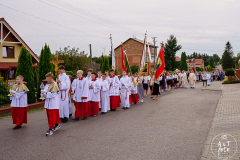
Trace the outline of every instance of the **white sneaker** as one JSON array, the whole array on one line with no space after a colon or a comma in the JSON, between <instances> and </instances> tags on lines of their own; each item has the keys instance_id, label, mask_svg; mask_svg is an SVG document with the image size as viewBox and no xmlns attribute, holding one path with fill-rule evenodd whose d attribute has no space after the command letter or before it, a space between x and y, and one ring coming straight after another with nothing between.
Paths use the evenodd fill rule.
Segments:
<instances>
[{"instance_id":1,"label":"white sneaker","mask_svg":"<svg viewBox=\"0 0 240 160\"><path fill-rule=\"evenodd\" d=\"M143 99L141 99L141 102L143 102Z\"/></svg>"},{"instance_id":2,"label":"white sneaker","mask_svg":"<svg viewBox=\"0 0 240 160\"><path fill-rule=\"evenodd\" d=\"M49 129L46 134L46 136L51 136L53 134L53 130L51 130Z\"/></svg>"},{"instance_id":3,"label":"white sneaker","mask_svg":"<svg viewBox=\"0 0 240 160\"><path fill-rule=\"evenodd\" d=\"M56 131L62 127L59 125L58 126L54 126L56 127L52 130L55 131Z\"/></svg>"}]
</instances>

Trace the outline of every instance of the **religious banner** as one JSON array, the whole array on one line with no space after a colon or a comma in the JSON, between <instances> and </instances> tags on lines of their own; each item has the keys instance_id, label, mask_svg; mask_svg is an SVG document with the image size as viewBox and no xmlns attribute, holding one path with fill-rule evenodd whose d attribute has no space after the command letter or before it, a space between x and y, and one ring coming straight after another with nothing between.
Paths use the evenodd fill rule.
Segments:
<instances>
[{"instance_id":1,"label":"religious banner","mask_svg":"<svg viewBox=\"0 0 240 160\"><path fill-rule=\"evenodd\" d=\"M115 53L113 48L112 37L110 33L111 48L111 52L112 56L111 54L112 58L112 69L115 70L116 68L115 55Z\"/></svg>"},{"instance_id":2,"label":"religious banner","mask_svg":"<svg viewBox=\"0 0 240 160\"><path fill-rule=\"evenodd\" d=\"M131 72L131 70L129 66L128 59L126 52L126 50L124 50L125 57L125 61L127 69L127 73Z\"/></svg>"},{"instance_id":3,"label":"religious banner","mask_svg":"<svg viewBox=\"0 0 240 160\"><path fill-rule=\"evenodd\" d=\"M122 69L126 71L127 71L126 61L125 58L126 58L123 50L123 46L121 44L120 48L121 46L122 56Z\"/></svg>"},{"instance_id":4,"label":"religious banner","mask_svg":"<svg viewBox=\"0 0 240 160\"><path fill-rule=\"evenodd\" d=\"M162 44L158 59L157 60L156 68L155 79L158 79L161 74L163 73L165 64L164 51L163 45Z\"/></svg>"},{"instance_id":5,"label":"religious banner","mask_svg":"<svg viewBox=\"0 0 240 160\"><path fill-rule=\"evenodd\" d=\"M143 73L144 68L145 70L146 55L146 34L145 32L144 45L143 50L142 57L139 69L141 73L142 71Z\"/></svg>"}]
</instances>

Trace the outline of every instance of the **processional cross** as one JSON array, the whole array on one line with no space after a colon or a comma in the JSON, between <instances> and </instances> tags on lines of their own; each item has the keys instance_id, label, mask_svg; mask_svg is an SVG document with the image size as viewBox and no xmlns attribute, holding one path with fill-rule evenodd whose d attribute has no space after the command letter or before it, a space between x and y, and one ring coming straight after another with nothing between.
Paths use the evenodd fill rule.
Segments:
<instances>
[{"instance_id":1,"label":"processional cross","mask_svg":"<svg viewBox=\"0 0 240 160\"><path fill-rule=\"evenodd\" d=\"M62 60L58 60L58 54L56 51L55 57L55 61L50 61L50 64L51 62L54 66L56 68L54 70L56 74L57 79L58 77L58 73L59 75L58 70L58 64L60 63L64 63L64 61Z\"/></svg>"}]
</instances>

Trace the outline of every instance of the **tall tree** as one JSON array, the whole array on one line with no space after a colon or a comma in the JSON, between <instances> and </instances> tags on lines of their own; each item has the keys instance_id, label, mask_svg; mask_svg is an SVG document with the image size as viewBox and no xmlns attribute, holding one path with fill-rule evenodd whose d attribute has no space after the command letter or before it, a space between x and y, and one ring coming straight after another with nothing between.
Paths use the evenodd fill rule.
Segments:
<instances>
[{"instance_id":1,"label":"tall tree","mask_svg":"<svg viewBox=\"0 0 240 160\"><path fill-rule=\"evenodd\" d=\"M233 54L233 52L232 47L230 42L228 41L226 44L224 54L223 52L222 59L222 65L223 69L232 68L234 67Z\"/></svg>"},{"instance_id":2,"label":"tall tree","mask_svg":"<svg viewBox=\"0 0 240 160\"><path fill-rule=\"evenodd\" d=\"M77 69L78 68L84 71L85 74L88 68L87 64L91 63L90 62L90 56L87 56L84 51L80 52L79 49L80 48L71 48L68 46L69 47L64 47L64 49L59 48L61 49L58 51L57 51L59 54L59 60L64 60L64 64L66 71L74 71L72 72L76 73ZM94 62L94 57L93 60Z\"/></svg>"},{"instance_id":3,"label":"tall tree","mask_svg":"<svg viewBox=\"0 0 240 160\"><path fill-rule=\"evenodd\" d=\"M40 86L40 85L45 78L45 76L48 72L52 72L53 74L53 64L49 62L52 61L52 55L49 47L46 43L45 46L42 48L41 53L39 59L40 57L40 60L38 64L39 68L38 66L38 76L37 83L38 81L37 86L37 99L39 99L41 91Z\"/></svg>"},{"instance_id":4,"label":"tall tree","mask_svg":"<svg viewBox=\"0 0 240 160\"><path fill-rule=\"evenodd\" d=\"M183 51L181 55L180 68L181 72L183 70L187 71L188 70L187 61L186 53L184 52Z\"/></svg>"},{"instance_id":5,"label":"tall tree","mask_svg":"<svg viewBox=\"0 0 240 160\"><path fill-rule=\"evenodd\" d=\"M216 65L218 62L220 62L220 58L217 54L213 54L213 60Z\"/></svg>"},{"instance_id":6,"label":"tall tree","mask_svg":"<svg viewBox=\"0 0 240 160\"><path fill-rule=\"evenodd\" d=\"M109 61L108 56L103 56L102 54L101 58L100 67L100 71L104 72L103 73L107 70L109 71L110 69L109 65Z\"/></svg>"},{"instance_id":7,"label":"tall tree","mask_svg":"<svg viewBox=\"0 0 240 160\"><path fill-rule=\"evenodd\" d=\"M22 75L24 77L24 81L27 82L27 86L29 90L28 95L28 103L35 103L36 101L35 95L34 78L33 66L32 62L32 58L30 54L25 47L21 47L20 56L19 54L17 69L16 75Z\"/></svg>"},{"instance_id":8,"label":"tall tree","mask_svg":"<svg viewBox=\"0 0 240 160\"><path fill-rule=\"evenodd\" d=\"M165 67L166 65L165 69L168 70L175 70L176 66L175 58L176 52L182 48L182 46L177 44L177 40L175 36L174 38L174 35L170 35L170 37L167 41L167 43L166 43L164 48L165 54Z\"/></svg>"}]
</instances>

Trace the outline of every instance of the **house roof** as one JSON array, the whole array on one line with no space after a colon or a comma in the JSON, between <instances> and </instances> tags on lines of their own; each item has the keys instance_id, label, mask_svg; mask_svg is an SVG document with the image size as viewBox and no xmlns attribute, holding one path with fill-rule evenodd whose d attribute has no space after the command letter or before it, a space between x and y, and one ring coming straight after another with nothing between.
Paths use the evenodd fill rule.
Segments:
<instances>
[{"instance_id":1,"label":"house roof","mask_svg":"<svg viewBox=\"0 0 240 160\"><path fill-rule=\"evenodd\" d=\"M181 61L181 58L177 56L175 57L175 61L179 61L177 62Z\"/></svg>"},{"instance_id":2,"label":"house roof","mask_svg":"<svg viewBox=\"0 0 240 160\"><path fill-rule=\"evenodd\" d=\"M38 62L39 62L39 58L32 50L25 42L17 33L11 26L11 25L7 23L7 22L4 18L0 18L0 23L2 21L6 27L10 30L11 30L11 31L16 38L23 44L23 46L27 48L27 51L28 49L30 53L34 59Z\"/></svg>"},{"instance_id":3,"label":"house roof","mask_svg":"<svg viewBox=\"0 0 240 160\"><path fill-rule=\"evenodd\" d=\"M128 39L122 43L123 44L130 40L133 40L142 44L144 44L144 40L142 40L135 38L130 38ZM154 44L148 42L148 45L152 47L154 47ZM115 48L114 50L116 50L119 46L120 48L121 44ZM156 45L155 48L158 48Z\"/></svg>"},{"instance_id":4,"label":"house roof","mask_svg":"<svg viewBox=\"0 0 240 160\"><path fill-rule=\"evenodd\" d=\"M200 64L204 63L204 60L202 59L194 59L193 58L193 62L190 63ZM192 59L186 59L188 60L186 61L189 62L189 60L191 60L192 62Z\"/></svg>"},{"instance_id":5,"label":"house roof","mask_svg":"<svg viewBox=\"0 0 240 160\"><path fill-rule=\"evenodd\" d=\"M0 70L7 70L11 68L12 69L13 69L17 68L17 64L19 63L16 62L1 62L0 65ZM38 68L38 65L33 65L33 68Z\"/></svg>"}]
</instances>

